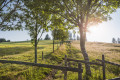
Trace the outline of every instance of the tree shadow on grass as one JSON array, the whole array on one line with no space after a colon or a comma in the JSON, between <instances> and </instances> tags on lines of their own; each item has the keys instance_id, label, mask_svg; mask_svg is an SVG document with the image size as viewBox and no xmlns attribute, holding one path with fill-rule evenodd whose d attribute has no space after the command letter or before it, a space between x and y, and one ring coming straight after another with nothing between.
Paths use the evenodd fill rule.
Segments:
<instances>
[{"instance_id":1,"label":"tree shadow on grass","mask_svg":"<svg viewBox=\"0 0 120 80\"><path fill-rule=\"evenodd\" d=\"M11 47L9 48L0 48L0 56L10 55L19 54L27 51L34 50L34 48L32 47ZM38 47L38 49L43 49L45 47Z\"/></svg>"}]
</instances>

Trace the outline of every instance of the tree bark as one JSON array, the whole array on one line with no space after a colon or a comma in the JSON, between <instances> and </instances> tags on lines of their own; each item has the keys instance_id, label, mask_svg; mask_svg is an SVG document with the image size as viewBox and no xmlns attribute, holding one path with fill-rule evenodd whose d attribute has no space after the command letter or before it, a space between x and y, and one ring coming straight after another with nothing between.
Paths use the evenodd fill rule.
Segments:
<instances>
[{"instance_id":1,"label":"tree bark","mask_svg":"<svg viewBox=\"0 0 120 80\"><path fill-rule=\"evenodd\" d=\"M55 35L54 30L53 31L53 54L54 52L54 41L55 37L54 39Z\"/></svg>"},{"instance_id":2,"label":"tree bark","mask_svg":"<svg viewBox=\"0 0 120 80\"><path fill-rule=\"evenodd\" d=\"M84 32L83 27L82 25L79 26L80 34L80 47L85 61L89 62L89 58L85 48L85 44L86 32ZM85 66L86 70L86 74L90 76L91 76L90 64L86 63Z\"/></svg>"},{"instance_id":3,"label":"tree bark","mask_svg":"<svg viewBox=\"0 0 120 80\"><path fill-rule=\"evenodd\" d=\"M36 21L35 32L35 63L37 63L37 23Z\"/></svg>"}]
</instances>

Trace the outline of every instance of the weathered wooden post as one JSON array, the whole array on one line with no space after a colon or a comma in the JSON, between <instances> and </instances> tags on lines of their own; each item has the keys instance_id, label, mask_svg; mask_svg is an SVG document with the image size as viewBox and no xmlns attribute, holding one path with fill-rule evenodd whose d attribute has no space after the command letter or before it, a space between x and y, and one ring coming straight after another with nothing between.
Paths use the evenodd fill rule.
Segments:
<instances>
[{"instance_id":1,"label":"weathered wooden post","mask_svg":"<svg viewBox=\"0 0 120 80\"><path fill-rule=\"evenodd\" d=\"M60 41L60 45L61 47L61 43Z\"/></svg>"},{"instance_id":2,"label":"weathered wooden post","mask_svg":"<svg viewBox=\"0 0 120 80\"><path fill-rule=\"evenodd\" d=\"M70 55L71 53L71 41L70 43Z\"/></svg>"},{"instance_id":3,"label":"weathered wooden post","mask_svg":"<svg viewBox=\"0 0 120 80\"><path fill-rule=\"evenodd\" d=\"M42 61L44 59L43 52L42 50Z\"/></svg>"},{"instance_id":4,"label":"weathered wooden post","mask_svg":"<svg viewBox=\"0 0 120 80\"><path fill-rule=\"evenodd\" d=\"M82 80L82 71L78 71L78 80ZM81 70L82 70L82 66L81 63L78 63L78 69Z\"/></svg>"},{"instance_id":5,"label":"weathered wooden post","mask_svg":"<svg viewBox=\"0 0 120 80\"><path fill-rule=\"evenodd\" d=\"M53 39L53 54L54 52L54 37Z\"/></svg>"},{"instance_id":6,"label":"weathered wooden post","mask_svg":"<svg viewBox=\"0 0 120 80\"><path fill-rule=\"evenodd\" d=\"M58 48L58 41L57 43L57 50Z\"/></svg>"},{"instance_id":7,"label":"weathered wooden post","mask_svg":"<svg viewBox=\"0 0 120 80\"><path fill-rule=\"evenodd\" d=\"M103 80L107 79L106 78L105 75L105 59L104 55L102 55L102 59L103 71Z\"/></svg>"},{"instance_id":8,"label":"weathered wooden post","mask_svg":"<svg viewBox=\"0 0 120 80\"><path fill-rule=\"evenodd\" d=\"M68 67L71 67L71 64L69 60L68 65Z\"/></svg>"},{"instance_id":9,"label":"weathered wooden post","mask_svg":"<svg viewBox=\"0 0 120 80\"><path fill-rule=\"evenodd\" d=\"M64 74L64 80L67 80L67 71L65 69ZM65 67L67 67L67 55L65 55Z\"/></svg>"}]
</instances>

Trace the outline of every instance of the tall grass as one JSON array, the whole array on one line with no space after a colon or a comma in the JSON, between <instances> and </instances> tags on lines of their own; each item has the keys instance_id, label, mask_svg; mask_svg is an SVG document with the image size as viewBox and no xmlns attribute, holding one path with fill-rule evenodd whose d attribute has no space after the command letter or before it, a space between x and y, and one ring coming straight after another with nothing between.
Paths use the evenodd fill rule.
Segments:
<instances>
[{"instance_id":1,"label":"tall grass","mask_svg":"<svg viewBox=\"0 0 120 80\"><path fill-rule=\"evenodd\" d=\"M40 80L44 78L48 75L51 70L51 69L46 68L32 67L23 65L11 64L1 64L0 62L0 80ZM29 42L11 42L9 43L0 43L0 59L8 60L17 61L34 62L34 49L33 45ZM55 55L51 56L48 55L52 55L53 47L52 49L53 44L52 46L52 41L48 40L50 41L40 41L40 43L38 45L38 63L47 64L57 64L57 61L51 61L50 59L54 57L54 56ZM44 60L42 60L42 50L44 54ZM57 44L55 44L55 51L57 48Z\"/></svg>"}]
</instances>

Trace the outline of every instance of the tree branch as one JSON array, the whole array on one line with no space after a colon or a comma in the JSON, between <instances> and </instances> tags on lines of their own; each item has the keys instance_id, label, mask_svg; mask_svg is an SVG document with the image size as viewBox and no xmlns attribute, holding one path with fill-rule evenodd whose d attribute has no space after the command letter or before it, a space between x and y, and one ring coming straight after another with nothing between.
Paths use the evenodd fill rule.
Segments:
<instances>
[{"instance_id":1,"label":"tree branch","mask_svg":"<svg viewBox=\"0 0 120 80\"><path fill-rule=\"evenodd\" d=\"M3 24L6 20L8 20L10 16L14 13L18 5L19 0L18 0L15 8L11 11L10 10L10 14L9 12L2 21L0 25L1 28Z\"/></svg>"}]
</instances>

